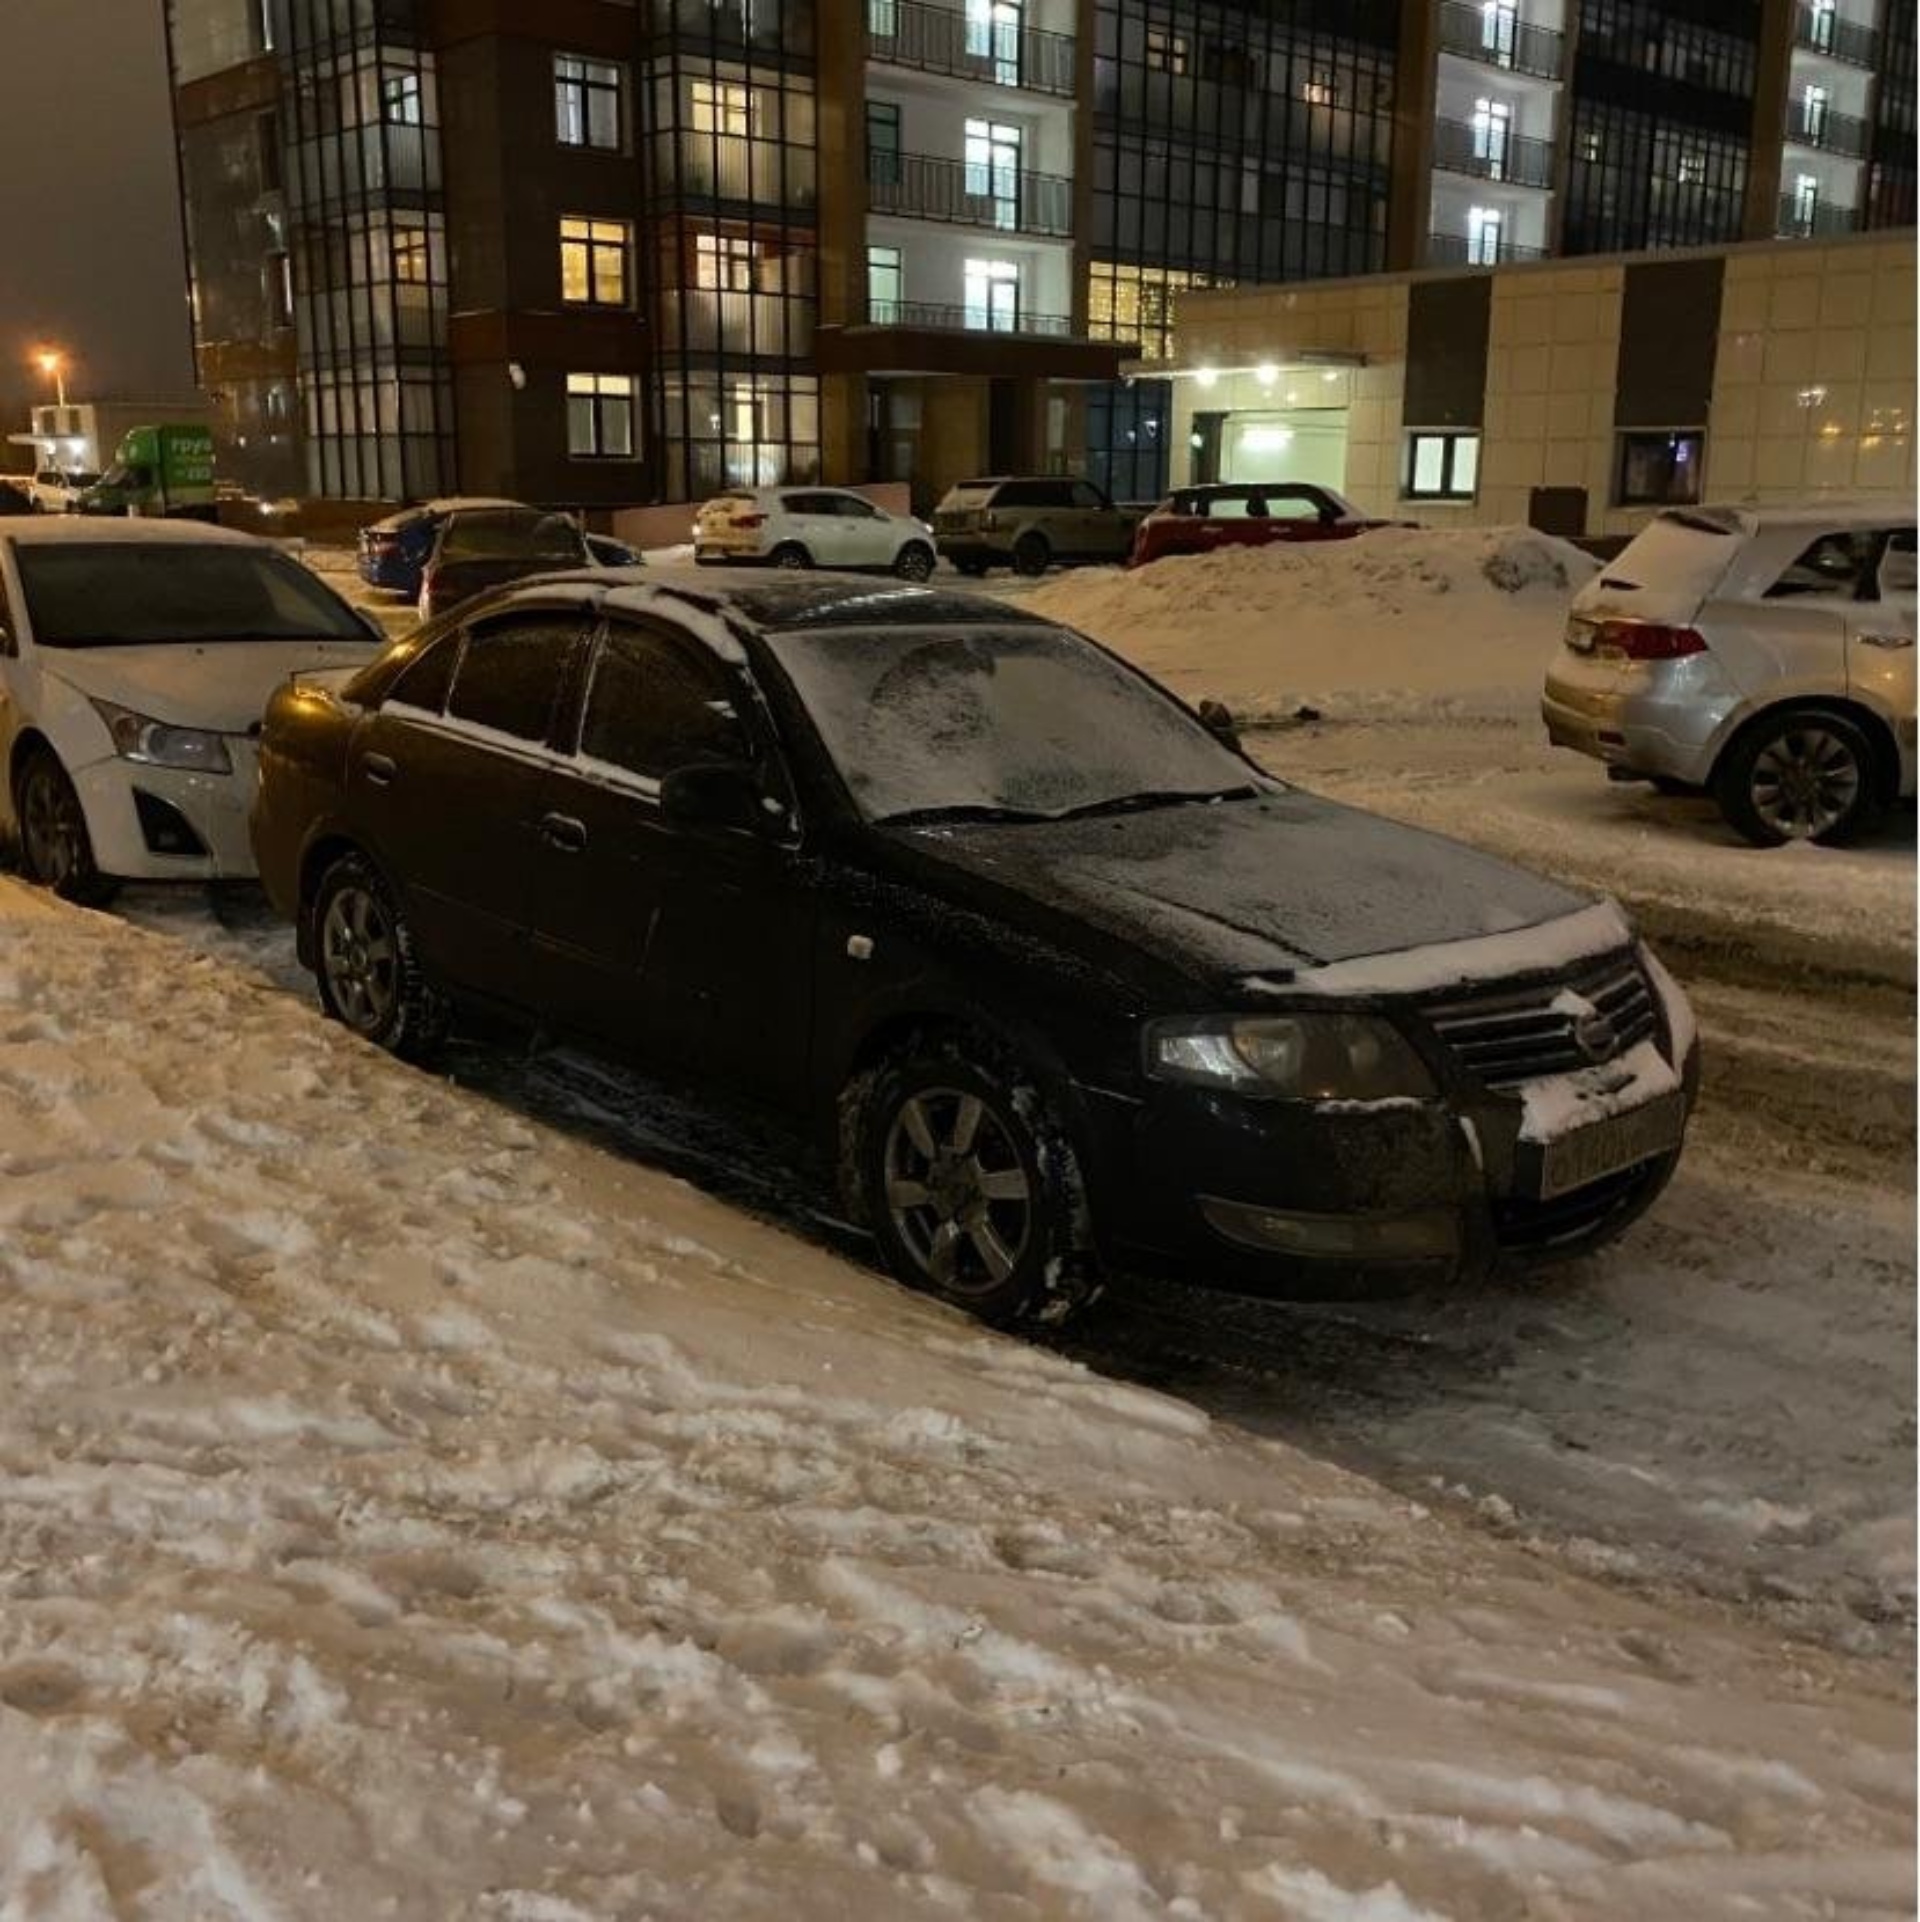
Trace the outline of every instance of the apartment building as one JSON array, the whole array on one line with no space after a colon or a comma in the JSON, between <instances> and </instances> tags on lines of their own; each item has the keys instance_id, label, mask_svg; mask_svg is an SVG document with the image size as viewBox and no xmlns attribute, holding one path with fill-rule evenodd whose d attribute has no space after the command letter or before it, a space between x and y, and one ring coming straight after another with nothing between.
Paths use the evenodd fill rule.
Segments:
<instances>
[{"instance_id":1,"label":"apartment building","mask_svg":"<svg viewBox=\"0 0 1920 1922\"><path fill-rule=\"evenodd\" d=\"M726 484L907 480L921 502L970 469L1075 468L1134 498L1165 486L1176 430L1165 361L1182 293L1357 275L1910 224L1913 217L1913 16L1903 0L649 0L167 0L199 376L212 402L222 468L254 492L374 499L485 491L589 508L694 500ZM1274 363L1272 384L1337 398L1339 366Z\"/></svg>"}]
</instances>

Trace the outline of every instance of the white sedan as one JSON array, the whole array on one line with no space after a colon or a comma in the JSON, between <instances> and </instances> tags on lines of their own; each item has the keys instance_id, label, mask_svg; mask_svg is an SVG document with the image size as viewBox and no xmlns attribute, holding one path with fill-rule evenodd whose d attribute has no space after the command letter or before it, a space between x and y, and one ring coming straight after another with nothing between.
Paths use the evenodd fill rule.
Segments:
<instances>
[{"instance_id":1,"label":"white sedan","mask_svg":"<svg viewBox=\"0 0 1920 1922\"><path fill-rule=\"evenodd\" d=\"M936 555L931 527L916 518L889 513L851 490L820 487L771 487L732 491L713 498L702 507L694 525L695 560L701 564L746 564L798 569L819 567L851 571L886 571L907 580L924 581L934 570Z\"/></svg>"},{"instance_id":2,"label":"white sedan","mask_svg":"<svg viewBox=\"0 0 1920 1922\"><path fill-rule=\"evenodd\" d=\"M16 519L0 535L0 748L9 777L0 793L0 822L17 836L28 877L73 900L100 901L119 880L246 878L256 873L246 824L255 784L255 736L270 693L297 670L362 665L384 644L380 632L310 571L264 540L195 522Z\"/></svg>"}]
</instances>

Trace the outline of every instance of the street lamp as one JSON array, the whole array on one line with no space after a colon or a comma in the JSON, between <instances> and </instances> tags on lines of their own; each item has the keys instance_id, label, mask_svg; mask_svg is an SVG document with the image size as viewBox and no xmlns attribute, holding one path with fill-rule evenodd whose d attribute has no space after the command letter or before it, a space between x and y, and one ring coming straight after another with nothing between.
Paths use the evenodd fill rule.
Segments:
<instances>
[{"instance_id":1,"label":"street lamp","mask_svg":"<svg viewBox=\"0 0 1920 1922\"><path fill-rule=\"evenodd\" d=\"M64 409L66 405L64 382L65 357L59 352L49 349L42 349L36 355L37 364L43 374L51 378L55 386L57 404Z\"/></svg>"}]
</instances>

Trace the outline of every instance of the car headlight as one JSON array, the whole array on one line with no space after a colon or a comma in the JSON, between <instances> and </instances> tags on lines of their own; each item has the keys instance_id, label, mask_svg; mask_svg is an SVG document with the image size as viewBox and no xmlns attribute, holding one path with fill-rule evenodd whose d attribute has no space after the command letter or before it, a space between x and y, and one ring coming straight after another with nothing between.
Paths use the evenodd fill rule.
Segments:
<instances>
[{"instance_id":1,"label":"car headlight","mask_svg":"<svg viewBox=\"0 0 1920 1922\"><path fill-rule=\"evenodd\" d=\"M233 770L226 739L218 732L177 726L161 722L108 702L96 700L92 703L107 727L116 752L121 758L152 765L201 772L227 774Z\"/></svg>"},{"instance_id":2,"label":"car headlight","mask_svg":"<svg viewBox=\"0 0 1920 1922\"><path fill-rule=\"evenodd\" d=\"M1367 1102L1399 1098L1425 1099L1436 1093L1432 1077L1412 1046L1389 1023L1370 1017L1314 1013L1282 1016L1221 1016L1151 1023L1146 1034L1147 1071L1154 1078L1228 1090L1251 1096L1302 1100Z\"/></svg>"}]
</instances>

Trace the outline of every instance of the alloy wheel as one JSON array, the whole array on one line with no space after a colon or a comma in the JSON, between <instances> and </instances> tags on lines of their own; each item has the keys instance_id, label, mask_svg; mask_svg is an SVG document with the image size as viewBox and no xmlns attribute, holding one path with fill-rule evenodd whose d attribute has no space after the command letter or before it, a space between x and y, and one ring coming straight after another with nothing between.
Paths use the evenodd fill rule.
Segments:
<instances>
[{"instance_id":1,"label":"alloy wheel","mask_svg":"<svg viewBox=\"0 0 1920 1922\"><path fill-rule=\"evenodd\" d=\"M1009 1122L978 1094L935 1086L912 1093L896 1111L886 1139L884 1170L886 1203L901 1243L935 1286L951 1295L984 1294L1004 1282L1021 1260L1033 1231L1034 1195Z\"/></svg>"},{"instance_id":2,"label":"alloy wheel","mask_svg":"<svg viewBox=\"0 0 1920 1922\"><path fill-rule=\"evenodd\" d=\"M21 799L21 831L30 872L56 892L70 885L85 861L85 825L75 792L57 769L41 758L28 771Z\"/></svg>"},{"instance_id":3,"label":"alloy wheel","mask_svg":"<svg viewBox=\"0 0 1920 1922\"><path fill-rule=\"evenodd\" d=\"M1762 748L1753 763L1749 789L1753 808L1765 826L1787 839L1813 839L1832 830L1857 803L1865 776L1850 743L1815 722L1788 728Z\"/></svg>"},{"instance_id":4,"label":"alloy wheel","mask_svg":"<svg viewBox=\"0 0 1920 1922\"><path fill-rule=\"evenodd\" d=\"M322 962L331 994L343 1020L358 1033L376 1035L391 1017L399 991L399 949L392 917L385 903L367 888L351 884L335 893L327 904L321 935Z\"/></svg>"}]
</instances>

